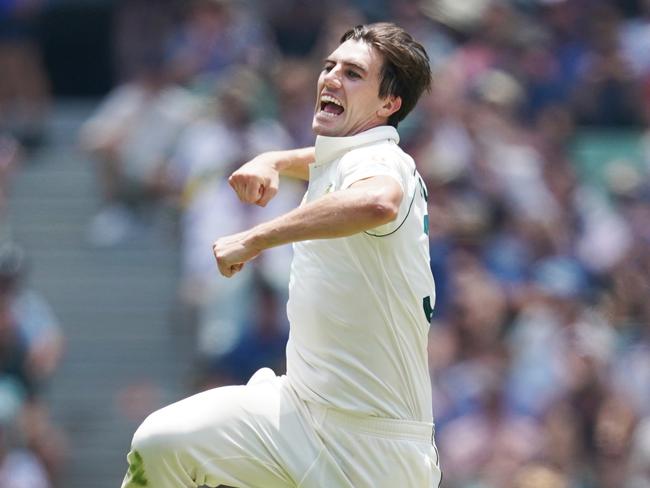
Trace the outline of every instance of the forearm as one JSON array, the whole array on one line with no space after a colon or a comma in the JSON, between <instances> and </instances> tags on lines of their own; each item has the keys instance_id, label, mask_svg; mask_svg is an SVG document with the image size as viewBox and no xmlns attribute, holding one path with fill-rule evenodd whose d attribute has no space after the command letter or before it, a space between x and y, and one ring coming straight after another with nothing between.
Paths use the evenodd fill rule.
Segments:
<instances>
[{"instance_id":1,"label":"forearm","mask_svg":"<svg viewBox=\"0 0 650 488\"><path fill-rule=\"evenodd\" d=\"M220 273L228 278L241 270L245 263L254 258L266 249L288 243L314 239L323 239L349 236L387 223L397 218L404 193L398 182L389 176L377 176L357 181L346 189L327 194L277 218L240 233L218 239L213 245L213 251Z\"/></svg>"},{"instance_id":2,"label":"forearm","mask_svg":"<svg viewBox=\"0 0 650 488\"><path fill-rule=\"evenodd\" d=\"M282 175L307 181L309 178L309 165L315 161L315 152L314 147L296 149L281 151L276 151L272 153L274 160L273 166Z\"/></svg>"},{"instance_id":3,"label":"forearm","mask_svg":"<svg viewBox=\"0 0 650 488\"><path fill-rule=\"evenodd\" d=\"M345 237L370 229L389 222L395 219L397 214L397 209L385 203L378 195L365 189L350 189L328 194L315 201L304 205L268 222L259 225L248 231L248 238L252 247L260 251L288 243L306 240Z\"/></svg>"}]
</instances>

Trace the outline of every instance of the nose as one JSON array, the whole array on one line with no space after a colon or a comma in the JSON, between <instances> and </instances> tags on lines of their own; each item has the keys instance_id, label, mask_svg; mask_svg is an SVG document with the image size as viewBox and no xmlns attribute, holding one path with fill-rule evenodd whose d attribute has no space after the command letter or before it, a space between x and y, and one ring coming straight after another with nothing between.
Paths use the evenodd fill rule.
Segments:
<instances>
[{"instance_id":1,"label":"nose","mask_svg":"<svg viewBox=\"0 0 650 488\"><path fill-rule=\"evenodd\" d=\"M338 69L339 68L335 67L325 74L324 81L325 86L329 88L341 88L341 81L339 75Z\"/></svg>"}]
</instances>

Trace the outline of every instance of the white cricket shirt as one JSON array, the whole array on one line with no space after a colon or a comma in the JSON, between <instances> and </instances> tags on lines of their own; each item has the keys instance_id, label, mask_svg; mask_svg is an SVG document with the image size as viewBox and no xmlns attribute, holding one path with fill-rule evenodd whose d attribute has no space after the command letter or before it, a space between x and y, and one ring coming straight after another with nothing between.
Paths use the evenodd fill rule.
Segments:
<instances>
[{"instance_id":1,"label":"white cricket shirt","mask_svg":"<svg viewBox=\"0 0 650 488\"><path fill-rule=\"evenodd\" d=\"M399 135L392 126L380 126L350 137L316 137L316 162L310 165L310 179L305 201L310 202L329 192L347 189L354 182L373 176L384 175L392 177L401 185L404 195L398 216L394 221L374 229L343 238L312 240L295 243L289 288L288 315L291 326L287 350L287 376L299 395L306 400L357 413L392 418L431 422L431 391L427 357L427 338L431 311L434 301L434 281L430 270L426 190L412 159L398 147Z\"/></svg>"}]
</instances>

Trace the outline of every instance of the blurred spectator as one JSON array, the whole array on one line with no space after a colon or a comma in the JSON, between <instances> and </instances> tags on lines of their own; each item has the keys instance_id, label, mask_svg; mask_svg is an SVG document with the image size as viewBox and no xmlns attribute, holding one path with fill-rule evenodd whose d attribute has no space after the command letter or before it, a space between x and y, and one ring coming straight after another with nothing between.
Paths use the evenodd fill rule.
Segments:
<instances>
[{"instance_id":1,"label":"blurred spectator","mask_svg":"<svg viewBox=\"0 0 650 488\"><path fill-rule=\"evenodd\" d=\"M313 116L315 101L315 86L318 72L320 67L310 62L297 59L284 59L275 66L271 72L273 94L277 105L273 111L277 113L277 120L287 132L293 144L297 147L306 147L314 144L314 135L311 129L311 120ZM286 75L291 72L291 76Z\"/></svg>"},{"instance_id":2,"label":"blurred spectator","mask_svg":"<svg viewBox=\"0 0 650 488\"><path fill-rule=\"evenodd\" d=\"M518 51L517 74L524 86L526 93L524 110L527 120L534 120L542 110L550 106L560 106L570 101L572 81L569 77L572 73L565 73L553 48L551 35L540 27L534 27L527 31L522 30L518 39Z\"/></svg>"},{"instance_id":3,"label":"blurred spectator","mask_svg":"<svg viewBox=\"0 0 650 488\"><path fill-rule=\"evenodd\" d=\"M503 291L487 273L479 261L466 252L457 251L447 258L452 262L448 285L450 289L450 303L441 320L443 326L433 332L430 346L431 366L434 379L434 400L437 422L442 429L447 422L476 410L481 402L485 381L491 377L485 373L502 359L497 359L497 354L502 352L500 343L506 318L505 297Z\"/></svg>"},{"instance_id":4,"label":"blurred spectator","mask_svg":"<svg viewBox=\"0 0 650 488\"><path fill-rule=\"evenodd\" d=\"M571 361L575 354L587 354L589 345L582 342L591 333L598 333L601 326L601 334L594 337L594 341L599 339L605 343L596 343L594 347L606 348L602 354L608 354L612 335L605 325L591 317L583 319L585 311L576 298L585 296L587 283L584 272L576 262L560 256L540 261L533 270L534 284L529 290L525 303L515 318L509 334L509 348L513 357L510 388L511 401L520 411L537 416L554 401L573 387L572 381L579 381L571 376L578 373ZM593 354L602 352L598 348ZM576 352L575 348L584 348Z\"/></svg>"},{"instance_id":5,"label":"blurred spectator","mask_svg":"<svg viewBox=\"0 0 650 488\"><path fill-rule=\"evenodd\" d=\"M11 425L3 424L0 428L0 485L4 488L52 488L43 464L34 453L26 449L13 446L9 439L12 433L12 429Z\"/></svg>"},{"instance_id":6,"label":"blurred spectator","mask_svg":"<svg viewBox=\"0 0 650 488\"><path fill-rule=\"evenodd\" d=\"M274 42L283 57L296 57L301 58L310 57L318 43L319 38L324 34L324 26L323 19L327 17L328 12L335 10L338 5L330 5L318 0L276 0L265 4L265 13ZM291 11L291 15L286 14Z\"/></svg>"},{"instance_id":7,"label":"blurred spectator","mask_svg":"<svg viewBox=\"0 0 650 488\"><path fill-rule=\"evenodd\" d=\"M217 90L217 102L205 116L191 124L182 134L167 169L168 187L181 198L182 260L181 293L185 304L196 309L198 315L199 341L202 352L208 355L226 353L237 341L249 307L243 307L249 293L252 268L257 267L265 278L278 290L284 290L288 279L288 270L291 254L288 246L273 249L245 268L238 280L228 280L215 272L211 246L217 236L237 232L295 207L304 193L303 185L294 181L282 181L280 193L264 208L242 204L228 185L227 178L234 169L261 152L295 146L286 130L276 121L267 118L255 119L257 103L265 92L261 78L248 68L238 66L224 76Z\"/></svg>"},{"instance_id":8,"label":"blurred spectator","mask_svg":"<svg viewBox=\"0 0 650 488\"><path fill-rule=\"evenodd\" d=\"M639 0L637 3L640 11L638 15L625 19L619 30L622 53L628 63L630 63L635 75L647 83L650 78L650 2L647 0Z\"/></svg>"},{"instance_id":9,"label":"blurred spectator","mask_svg":"<svg viewBox=\"0 0 650 488\"><path fill-rule=\"evenodd\" d=\"M10 488L51 488L59 485L61 471L65 460L66 444L62 432L50 422L46 410L43 405L30 400L9 416L4 412L0 421L0 486Z\"/></svg>"},{"instance_id":10,"label":"blurred spectator","mask_svg":"<svg viewBox=\"0 0 650 488\"><path fill-rule=\"evenodd\" d=\"M106 246L118 244L134 232L138 224L136 211L146 210L146 205L161 198L160 180L164 164L169 157L178 134L199 112L199 102L192 94L168 80L167 67L162 59L154 57L141 67L137 79L117 87L108 96L81 129L80 138L81 146L98 162L97 170L103 196L103 207L90 224L87 237L93 245Z\"/></svg>"},{"instance_id":11,"label":"blurred spectator","mask_svg":"<svg viewBox=\"0 0 650 488\"><path fill-rule=\"evenodd\" d=\"M25 284L27 262L24 251L18 246L9 242L5 242L0 245L0 302L2 313L2 338L4 354L0 355L4 368L5 375L12 375L19 381L30 396L36 394L42 383L51 377L59 363L63 352L64 342L60 326L49 305L42 296Z\"/></svg>"},{"instance_id":12,"label":"blurred spectator","mask_svg":"<svg viewBox=\"0 0 650 488\"><path fill-rule=\"evenodd\" d=\"M629 458L634 431L638 419L636 413L627 399L607 391L600 400L600 403L594 423L595 465L595 476L600 486L604 488L614 488L624 486L629 467Z\"/></svg>"},{"instance_id":13,"label":"blurred spectator","mask_svg":"<svg viewBox=\"0 0 650 488\"><path fill-rule=\"evenodd\" d=\"M577 83L575 105L577 118L580 123L596 125L634 125L642 122L643 106L638 101L642 99L639 81L635 76L631 66L622 54L619 35L620 25L620 17L615 8L604 4L597 7L591 19L591 43L593 50L586 57L580 78Z\"/></svg>"},{"instance_id":14,"label":"blurred spectator","mask_svg":"<svg viewBox=\"0 0 650 488\"><path fill-rule=\"evenodd\" d=\"M38 294L26 286L26 260L24 251L14 243L4 242L0 247L0 451L7 457L0 461L0 486L49 486L59 476L64 459L65 443L62 433L49 421L47 412L42 402L42 390L45 383L53 374L61 359L64 341L59 325L46 301Z\"/></svg>"},{"instance_id":15,"label":"blurred spectator","mask_svg":"<svg viewBox=\"0 0 650 488\"><path fill-rule=\"evenodd\" d=\"M263 367L272 368L279 376L285 372L285 350L288 337L288 324L278 296L276 291L260 278L249 294L253 300L250 317L243 333L236 344L229 353L215 361L207 367L208 380L211 372L216 372L221 375L227 374L227 381L221 378L222 384L243 384L259 369Z\"/></svg>"},{"instance_id":16,"label":"blurred spectator","mask_svg":"<svg viewBox=\"0 0 650 488\"><path fill-rule=\"evenodd\" d=\"M68 457L68 442L65 433L51 420L49 412L44 402L29 402L24 407L18 420L21 433L21 441L27 449L37 456L38 460L42 465L52 485L60 487L62 477Z\"/></svg>"},{"instance_id":17,"label":"blurred spectator","mask_svg":"<svg viewBox=\"0 0 650 488\"><path fill-rule=\"evenodd\" d=\"M564 86L558 87L563 97L569 97L565 101L570 101L574 95L576 84L584 65L585 59L591 48L585 27L585 10L591 7L588 1L576 0L567 0L553 1L537 1L541 22L537 22L537 42L532 45L550 46L552 59L543 57L537 60L542 62L541 66L529 65L525 68L531 68L541 75L541 81L551 82L560 81ZM525 59L529 61L534 61L538 54L547 54L539 51L533 51L534 57ZM548 40L544 35L549 35Z\"/></svg>"},{"instance_id":18,"label":"blurred spectator","mask_svg":"<svg viewBox=\"0 0 650 488\"><path fill-rule=\"evenodd\" d=\"M445 482L450 488L476 485L495 488L507 486L521 465L533 460L540 448L541 432L534 422L509 410L506 404L502 382L501 362L503 358L495 357L492 362L482 362L480 402L477 408L452 421L439 431L438 440L441 451L445 453L443 457L443 470L446 469Z\"/></svg>"},{"instance_id":19,"label":"blurred spectator","mask_svg":"<svg viewBox=\"0 0 650 488\"><path fill-rule=\"evenodd\" d=\"M188 2L186 15L183 22L179 25L166 47L171 81L179 83L190 83L209 93L216 80L231 66L241 64L257 66L265 62L268 52L264 29L252 14L246 2L236 2L228 0L192 0Z\"/></svg>"},{"instance_id":20,"label":"blurred spectator","mask_svg":"<svg viewBox=\"0 0 650 488\"><path fill-rule=\"evenodd\" d=\"M0 132L7 131L14 135L21 143L30 148L40 144L44 136L44 120L49 104L49 83L43 67L40 50L35 40L35 23L46 2L45 0L15 0L0 2L0 74Z\"/></svg>"},{"instance_id":21,"label":"blurred spectator","mask_svg":"<svg viewBox=\"0 0 650 488\"><path fill-rule=\"evenodd\" d=\"M37 378L33 373L30 366L29 353L30 349L26 330L27 322L20 320L20 316L16 314L18 281L23 275L25 260L23 251L15 246L5 243L0 250L0 373L3 379L10 381L15 386L15 390L21 402L27 398L35 395L37 388ZM50 324L38 324L46 327Z\"/></svg>"},{"instance_id":22,"label":"blurred spectator","mask_svg":"<svg viewBox=\"0 0 650 488\"><path fill-rule=\"evenodd\" d=\"M173 0L119 0L116 4L113 22L113 37L114 71L119 84L131 81L139 76L142 64L148 59L162 58L165 53L165 47L175 26L175 9Z\"/></svg>"},{"instance_id":23,"label":"blurred spectator","mask_svg":"<svg viewBox=\"0 0 650 488\"><path fill-rule=\"evenodd\" d=\"M11 308L10 297L4 294L0 299L0 374L2 378L2 384L3 394L10 400L4 404L4 408L13 410L15 405L21 405L27 397L36 394L36 380L30 371L28 361L28 347L26 341L14 319Z\"/></svg>"},{"instance_id":24,"label":"blurred spectator","mask_svg":"<svg viewBox=\"0 0 650 488\"><path fill-rule=\"evenodd\" d=\"M563 474L569 486L583 486L582 479L585 475L584 458L584 446L580 425L576 420L576 416L580 414L566 398L562 398L550 406L546 411L540 424L543 430L542 448L544 453L538 458L543 460ZM526 472L528 467L524 467L521 472Z\"/></svg>"}]
</instances>

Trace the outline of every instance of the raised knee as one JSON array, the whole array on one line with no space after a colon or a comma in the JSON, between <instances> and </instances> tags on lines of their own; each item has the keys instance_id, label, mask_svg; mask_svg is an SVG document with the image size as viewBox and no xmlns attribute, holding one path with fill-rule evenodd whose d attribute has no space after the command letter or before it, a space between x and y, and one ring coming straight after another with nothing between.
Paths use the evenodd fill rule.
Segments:
<instances>
[{"instance_id":1,"label":"raised knee","mask_svg":"<svg viewBox=\"0 0 650 488\"><path fill-rule=\"evenodd\" d=\"M133 437L132 444L132 450L139 452L146 456L152 454L167 452L175 449L179 436L174 432L172 423L165 418L164 412L160 411L156 411L148 416L142 423L136 431Z\"/></svg>"},{"instance_id":2,"label":"raised knee","mask_svg":"<svg viewBox=\"0 0 650 488\"><path fill-rule=\"evenodd\" d=\"M183 426L174 415L173 411L162 409L150 415L139 427L134 434L130 451L127 457L129 465L125 483L122 488L153 488L177 486L190 486L191 479L180 461L179 454L183 453L187 435L183 430ZM182 477L183 482L176 482Z\"/></svg>"}]
</instances>

